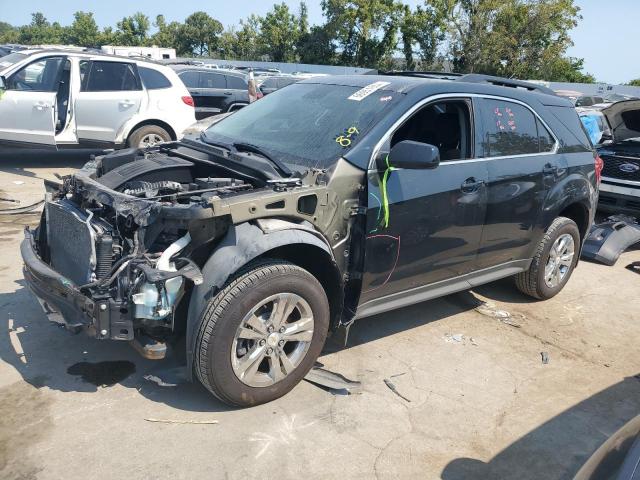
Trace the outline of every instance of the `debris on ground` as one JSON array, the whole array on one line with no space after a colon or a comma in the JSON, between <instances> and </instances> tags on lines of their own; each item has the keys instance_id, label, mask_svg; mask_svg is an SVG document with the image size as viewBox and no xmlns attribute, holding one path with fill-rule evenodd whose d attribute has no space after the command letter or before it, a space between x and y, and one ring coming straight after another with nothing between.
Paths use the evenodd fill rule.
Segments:
<instances>
[{"instance_id":1,"label":"debris on ground","mask_svg":"<svg viewBox=\"0 0 640 480\"><path fill-rule=\"evenodd\" d=\"M26 182L19 180L14 180L12 183L16 185L22 185Z\"/></svg>"},{"instance_id":2,"label":"debris on ground","mask_svg":"<svg viewBox=\"0 0 640 480\"><path fill-rule=\"evenodd\" d=\"M633 272L640 274L640 261L636 261L626 266L626 270L627 269Z\"/></svg>"},{"instance_id":3,"label":"debris on ground","mask_svg":"<svg viewBox=\"0 0 640 480\"><path fill-rule=\"evenodd\" d=\"M155 383L159 386L164 387L174 387L178 385L175 383L168 383L164 381L160 378L154 375L145 375L143 378L148 381Z\"/></svg>"},{"instance_id":4,"label":"debris on ground","mask_svg":"<svg viewBox=\"0 0 640 480\"><path fill-rule=\"evenodd\" d=\"M0 209L0 215L15 215L27 213L31 212L35 210L44 204L44 200L41 200L33 204L20 207L12 208L4 208Z\"/></svg>"},{"instance_id":5,"label":"debris on ground","mask_svg":"<svg viewBox=\"0 0 640 480\"><path fill-rule=\"evenodd\" d=\"M505 310L498 309L496 305L490 302L483 302L475 308L475 311L481 314L492 318L496 318L502 322L506 324L517 328L521 328L521 324L516 321L511 314L511 313Z\"/></svg>"},{"instance_id":6,"label":"debris on ground","mask_svg":"<svg viewBox=\"0 0 640 480\"><path fill-rule=\"evenodd\" d=\"M150 422L158 423L181 424L217 424L220 422L217 420L184 420L168 419L164 419L146 418L143 420Z\"/></svg>"},{"instance_id":7,"label":"debris on ground","mask_svg":"<svg viewBox=\"0 0 640 480\"><path fill-rule=\"evenodd\" d=\"M444 335L445 341L449 342L450 343L463 343L465 338L466 337L462 334L450 334L448 333Z\"/></svg>"},{"instance_id":8,"label":"debris on ground","mask_svg":"<svg viewBox=\"0 0 640 480\"><path fill-rule=\"evenodd\" d=\"M404 400L408 402L412 401L406 397L399 392L396 387L390 380L385 378L384 380L383 380L385 384L391 391Z\"/></svg>"},{"instance_id":9,"label":"debris on ground","mask_svg":"<svg viewBox=\"0 0 640 480\"><path fill-rule=\"evenodd\" d=\"M549 362L549 357L548 353L543 351L542 353L541 351L541 355L542 363L544 364L548 364Z\"/></svg>"},{"instance_id":10,"label":"debris on ground","mask_svg":"<svg viewBox=\"0 0 640 480\"><path fill-rule=\"evenodd\" d=\"M361 382L348 379L342 375L325 369L320 367L313 367L304 378L307 381L315 385L328 390L332 393L342 395L348 395L352 393L356 393L360 390L362 385Z\"/></svg>"}]
</instances>

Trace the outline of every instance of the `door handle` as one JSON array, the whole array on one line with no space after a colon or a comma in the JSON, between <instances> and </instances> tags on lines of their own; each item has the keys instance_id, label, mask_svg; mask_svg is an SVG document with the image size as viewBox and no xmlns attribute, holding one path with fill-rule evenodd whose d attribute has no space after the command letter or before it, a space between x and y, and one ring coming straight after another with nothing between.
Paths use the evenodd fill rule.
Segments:
<instances>
[{"instance_id":1,"label":"door handle","mask_svg":"<svg viewBox=\"0 0 640 480\"><path fill-rule=\"evenodd\" d=\"M546 175L556 175L558 172L558 167L555 165L550 164L546 164L543 168L543 174Z\"/></svg>"},{"instance_id":2,"label":"door handle","mask_svg":"<svg viewBox=\"0 0 640 480\"><path fill-rule=\"evenodd\" d=\"M232 95L232 92L228 91L225 91L224 94L227 95Z\"/></svg>"},{"instance_id":3,"label":"door handle","mask_svg":"<svg viewBox=\"0 0 640 480\"><path fill-rule=\"evenodd\" d=\"M36 104L35 102L34 108L39 111L42 111L51 108L52 105L48 104L44 102L37 102Z\"/></svg>"},{"instance_id":4,"label":"door handle","mask_svg":"<svg viewBox=\"0 0 640 480\"><path fill-rule=\"evenodd\" d=\"M120 105L127 108L135 105L135 102L128 100L124 100L120 102Z\"/></svg>"},{"instance_id":5,"label":"door handle","mask_svg":"<svg viewBox=\"0 0 640 480\"><path fill-rule=\"evenodd\" d=\"M481 186L485 184L485 180L478 180L474 177L468 177L461 185L461 191L464 193L473 193L477 191Z\"/></svg>"}]
</instances>

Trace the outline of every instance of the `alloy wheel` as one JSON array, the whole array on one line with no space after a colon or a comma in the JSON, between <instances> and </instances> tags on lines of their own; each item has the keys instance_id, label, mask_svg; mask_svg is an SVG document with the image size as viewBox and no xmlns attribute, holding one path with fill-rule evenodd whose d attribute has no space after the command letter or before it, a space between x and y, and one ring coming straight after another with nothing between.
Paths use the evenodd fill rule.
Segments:
<instances>
[{"instance_id":1,"label":"alloy wheel","mask_svg":"<svg viewBox=\"0 0 640 480\"><path fill-rule=\"evenodd\" d=\"M572 266L573 260L575 253L575 243L572 235L566 233L559 236L553 244L550 250L548 259L544 273L544 280L546 285L550 288L555 288L563 281L570 271Z\"/></svg>"},{"instance_id":2,"label":"alloy wheel","mask_svg":"<svg viewBox=\"0 0 640 480\"><path fill-rule=\"evenodd\" d=\"M139 148L145 148L153 146L157 144L162 143L165 141L160 135L153 133L149 133L151 134L144 135L141 139L139 143Z\"/></svg>"},{"instance_id":3,"label":"alloy wheel","mask_svg":"<svg viewBox=\"0 0 640 480\"><path fill-rule=\"evenodd\" d=\"M301 296L291 293L279 293L263 300L251 309L242 321L235 335L231 351L231 361L234 373L241 382L252 387L263 387L272 385L282 380L294 371L304 358L311 344L314 328L314 320L311 307Z\"/></svg>"}]
</instances>

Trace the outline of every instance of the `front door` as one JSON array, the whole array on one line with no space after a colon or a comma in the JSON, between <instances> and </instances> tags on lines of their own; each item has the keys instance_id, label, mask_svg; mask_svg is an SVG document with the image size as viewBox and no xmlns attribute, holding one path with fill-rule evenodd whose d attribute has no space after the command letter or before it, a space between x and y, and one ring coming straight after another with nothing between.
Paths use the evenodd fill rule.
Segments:
<instances>
[{"instance_id":1,"label":"front door","mask_svg":"<svg viewBox=\"0 0 640 480\"><path fill-rule=\"evenodd\" d=\"M417 291L426 286L457 277L473 270L482 232L486 209L486 184L488 174L485 162L474 158L473 135L471 127L471 103L468 99L457 98L428 104L396 130L381 155L385 156L385 149L402 140L413 140L438 146L441 157L441 164L433 170L390 170L385 181L384 167L372 170L368 173L368 191L367 232L362 292L360 308L368 302L380 302L381 297L394 297L408 291ZM393 166L393 159L389 157L389 164ZM386 163L379 160L379 165Z\"/></svg>"},{"instance_id":2,"label":"front door","mask_svg":"<svg viewBox=\"0 0 640 480\"><path fill-rule=\"evenodd\" d=\"M55 147L56 99L61 71L65 61L65 57L47 57L32 62L11 75L6 80L6 89L0 97L0 141L9 144Z\"/></svg>"},{"instance_id":3,"label":"front door","mask_svg":"<svg viewBox=\"0 0 640 480\"><path fill-rule=\"evenodd\" d=\"M146 97L137 70L136 63L96 60L96 61L80 61L81 86L80 91L76 97L75 106L77 137L80 143L95 144L111 144L115 142L125 123L138 113Z\"/></svg>"},{"instance_id":4,"label":"front door","mask_svg":"<svg viewBox=\"0 0 640 480\"><path fill-rule=\"evenodd\" d=\"M481 126L478 136L481 140L479 148L483 150L489 173L489 181L487 187L487 217L477 261L477 268L482 269L524 260L531 257L542 233L540 224L545 200L550 189L567 170L565 166L558 164L560 155L554 155L556 140L531 109L521 103L493 98L481 98L476 101L477 124Z\"/></svg>"}]
</instances>

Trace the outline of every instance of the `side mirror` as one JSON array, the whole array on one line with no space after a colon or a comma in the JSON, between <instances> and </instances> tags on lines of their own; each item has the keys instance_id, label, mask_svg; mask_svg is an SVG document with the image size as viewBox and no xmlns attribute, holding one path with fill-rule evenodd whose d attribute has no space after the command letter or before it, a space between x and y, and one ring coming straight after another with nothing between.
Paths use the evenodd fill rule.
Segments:
<instances>
[{"instance_id":1,"label":"side mirror","mask_svg":"<svg viewBox=\"0 0 640 480\"><path fill-rule=\"evenodd\" d=\"M397 168L412 169L434 169L439 165L440 161L439 149L434 145L422 143L410 140L404 140L394 145L389 154L389 164Z\"/></svg>"}]
</instances>

